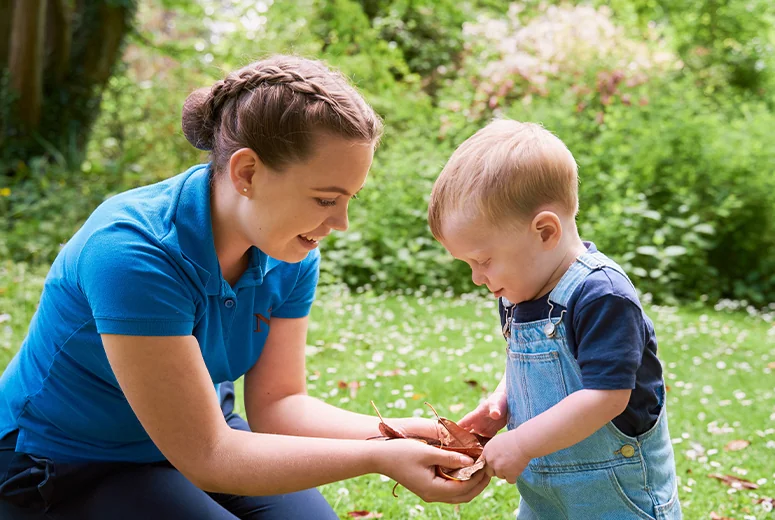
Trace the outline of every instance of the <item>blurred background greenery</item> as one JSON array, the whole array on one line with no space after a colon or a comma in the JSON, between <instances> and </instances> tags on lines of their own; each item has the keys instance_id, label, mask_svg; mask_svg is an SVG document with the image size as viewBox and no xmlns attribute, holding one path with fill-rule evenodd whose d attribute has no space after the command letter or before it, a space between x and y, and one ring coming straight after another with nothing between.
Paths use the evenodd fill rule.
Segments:
<instances>
[{"instance_id":1,"label":"blurred background greenery","mask_svg":"<svg viewBox=\"0 0 775 520\"><path fill-rule=\"evenodd\" d=\"M775 301L775 151L772 141L775 94L775 4L768 0L624 0L581 2L463 0L0 0L0 258L33 265L48 266L62 245L101 201L116 192L169 177L207 158L188 144L180 131L180 108L189 91L221 78L226 72L269 53L290 52L323 59L349 76L386 121L386 132L367 187L351 209L351 231L331 237L323 248L322 283L344 282L354 288L382 290L407 289L465 292L473 290L467 266L448 257L426 229L426 205L432 182L455 146L492 118L501 116L542 123L567 143L579 163L581 184L579 224L582 234L624 265L639 288L656 302L741 299L759 307Z\"/></svg>"},{"instance_id":2,"label":"blurred background greenery","mask_svg":"<svg viewBox=\"0 0 775 520\"><path fill-rule=\"evenodd\" d=\"M432 182L455 147L495 116L542 123L567 143L580 165L580 233L626 267L656 320L668 387L682 501L686 518L769 518L773 503L773 396L775 291L775 147L769 133L775 128L775 4L770 0L592 0L585 2L467 0L0 0L0 373L21 343L40 295L46 271L59 250L101 201L121 191L167 178L208 157L187 144L180 128L180 111L187 94L262 56L283 51L323 59L349 76L386 121L386 132L366 187L351 205L351 229L323 241L322 290L311 320L308 371L309 392L334 404L369 414L371 398L393 415L416 412L425 398L455 415L472 407L500 378L494 300L452 295L474 291L468 267L451 259L430 236L425 215ZM395 501L381 477L369 476L322 488L339 513L367 507L389 518L508 518L517 504L513 489L496 481L475 504L462 507L422 503L408 492ZM760 489L738 494L703 476L713 472L747 475ZM753 441L749 450L728 452L725 442Z\"/></svg>"}]
</instances>

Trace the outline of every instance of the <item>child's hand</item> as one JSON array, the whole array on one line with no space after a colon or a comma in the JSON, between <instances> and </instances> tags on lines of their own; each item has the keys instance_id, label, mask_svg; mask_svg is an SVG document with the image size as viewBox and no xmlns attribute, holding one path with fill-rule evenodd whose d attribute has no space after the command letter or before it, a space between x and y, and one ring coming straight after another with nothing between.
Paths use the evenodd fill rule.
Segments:
<instances>
[{"instance_id":1,"label":"child's hand","mask_svg":"<svg viewBox=\"0 0 775 520\"><path fill-rule=\"evenodd\" d=\"M507 421L507 414L508 410L506 393L498 389L489 396L472 411L462 418L458 423L460 427L486 437L492 437L506 425Z\"/></svg>"},{"instance_id":2,"label":"child's hand","mask_svg":"<svg viewBox=\"0 0 775 520\"><path fill-rule=\"evenodd\" d=\"M519 476L527 466L531 458L525 454L516 441L516 431L513 431L497 435L486 444L482 456L486 462L485 470L489 476L494 476L506 480L509 484L514 484Z\"/></svg>"}]
</instances>

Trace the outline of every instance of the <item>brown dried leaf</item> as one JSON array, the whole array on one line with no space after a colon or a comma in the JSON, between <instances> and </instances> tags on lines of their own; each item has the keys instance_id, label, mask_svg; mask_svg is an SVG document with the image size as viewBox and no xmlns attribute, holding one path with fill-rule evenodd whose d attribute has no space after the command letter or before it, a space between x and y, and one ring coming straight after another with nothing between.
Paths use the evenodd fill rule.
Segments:
<instances>
[{"instance_id":1,"label":"brown dried leaf","mask_svg":"<svg viewBox=\"0 0 775 520\"><path fill-rule=\"evenodd\" d=\"M371 401L371 404L378 416L380 420L379 429L383 436L390 438L407 438L404 434L398 431L387 425L373 401Z\"/></svg>"},{"instance_id":2,"label":"brown dried leaf","mask_svg":"<svg viewBox=\"0 0 775 520\"><path fill-rule=\"evenodd\" d=\"M725 451L736 451L743 450L751 444L750 441L744 440L733 440L727 444L724 448Z\"/></svg>"},{"instance_id":3,"label":"brown dried leaf","mask_svg":"<svg viewBox=\"0 0 775 520\"><path fill-rule=\"evenodd\" d=\"M487 392L487 388L486 386L481 384L477 381L473 379L469 379L464 381L467 385L473 388L479 388L482 392L486 393Z\"/></svg>"},{"instance_id":4,"label":"brown dried leaf","mask_svg":"<svg viewBox=\"0 0 775 520\"><path fill-rule=\"evenodd\" d=\"M761 504L766 503L775 508L775 498L766 497L762 497L755 501L756 504Z\"/></svg>"},{"instance_id":5,"label":"brown dried leaf","mask_svg":"<svg viewBox=\"0 0 775 520\"><path fill-rule=\"evenodd\" d=\"M441 476L450 480L463 481L470 480L475 473L484 468L485 464L485 460L479 457L474 464L463 468L453 469L437 467L437 473Z\"/></svg>"},{"instance_id":6,"label":"brown dried leaf","mask_svg":"<svg viewBox=\"0 0 775 520\"><path fill-rule=\"evenodd\" d=\"M431 408L436 416L439 422L444 428L442 441L442 445L446 448L481 448L483 447L477 436L459 426L453 421L439 416L433 406L426 402L425 404Z\"/></svg>"},{"instance_id":7,"label":"brown dried leaf","mask_svg":"<svg viewBox=\"0 0 775 520\"><path fill-rule=\"evenodd\" d=\"M484 445L490 439L469 432L462 428L453 421L439 416L435 409L428 402L424 403L432 409L438 420L438 424L442 426L439 430L440 439L433 439L411 434L406 434L389 426L384 420L376 406L372 400L371 404L380 419L379 430L383 437L372 437L376 440L387 440L399 438L416 440L439 448L448 451L452 451L467 455L476 461L471 465L463 468L453 469L437 467L436 471L439 476L452 480L469 480L473 474L484 467L484 461L480 460ZM395 493L398 483L393 489L393 495L397 497Z\"/></svg>"},{"instance_id":8,"label":"brown dried leaf","mask_svg":"<svg viewBox=\"0 0 775 520\"><path fill-rule=\"evenodd\" d=\"M472 433L477 439L482 446L483 446L493 437L486 437L476 433Z\"/></svg>"},{"instance_id":9,"label":"brown dried leaf","mask_svg":"<svg viewBox=\"0 0 775 520\"><path fill-rule=\"evenodd\" d=\"M358 510L356 511L352 511L347 513L349 517L356 518L365 519L380 518L383 516L382 513L371 512L364 510Z\"/></svg>"},{"instance_id":10,"label":"brown dried leaf","mask_svg":"<svg viewBox=\"0 0 775 520\"><path fill-rule=\"evenodd\" d=\"M708 477L718 479L723 483L728 486L739 490L742 489L758 489L759 486L751 481L730 475L724 475L713 473L708 475Z\"/></svg>"},{"instance_id":11,"label":"brown dried leaf","mask_svg":"<svg viewBox=\"0 0 775 520\"><path fill-rule=\"evenodd\" d=\"M451 447L481 447L481 444L478 438L472 433L458 426L454 421L441 417L440 416L439 421L449 435L449 441L447 444Z\"/></svg>"},{"instance_id":12,"label":"brown dried leaf","mask_svg":"<svg viewBox=\"0 0 775 520\"><path fill-rule=\"evenodd\" d=\"M445 445L438 446L446 451L451 451L463 454L468 456L476 460L483 452L483 447L479 446L465 447L458 447Z\"/></svg>"},{"instance_id":13,"label":"brown dried leaf","mask_svg":"<svg viewBox=\"0 0 775 520\"><path fill-rule=\"evenodd\" d=\"M396 438L406 438L406 436L391 427L384 422L379 423L379 429L382 434L386 437L391 439Z\"/></svg>"}]
</instances>

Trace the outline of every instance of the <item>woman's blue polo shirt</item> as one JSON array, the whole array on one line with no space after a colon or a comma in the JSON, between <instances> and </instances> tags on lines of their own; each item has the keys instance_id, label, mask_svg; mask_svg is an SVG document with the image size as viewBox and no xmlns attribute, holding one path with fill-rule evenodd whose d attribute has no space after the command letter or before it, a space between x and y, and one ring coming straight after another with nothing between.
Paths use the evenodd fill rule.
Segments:
<instances>
[{"instance_id":1,"label":"woman's blue polo shirt","mask_svg":"<svg viewBox=\"0 0 775 520\"><path fill-rule=\"evenodd\" d=\"M214 247L210 210L210 166L200 165L168 180L116 195L99 206L58 255L46 279L39 306L21 348L0 378L0 435L19 429L16 451L63 461L115 461L154 462L164 458L146 433L123 395L106 357L100 334L164 336L195 335L214 384L234 380L246 373L260 357L273 317L294 318L308 316L318 279L319 251L314 249L302 262L291 264L271 258L256 248L251 248L249 267L233 287L223 279Z\"/></svg>"}]
</instances>

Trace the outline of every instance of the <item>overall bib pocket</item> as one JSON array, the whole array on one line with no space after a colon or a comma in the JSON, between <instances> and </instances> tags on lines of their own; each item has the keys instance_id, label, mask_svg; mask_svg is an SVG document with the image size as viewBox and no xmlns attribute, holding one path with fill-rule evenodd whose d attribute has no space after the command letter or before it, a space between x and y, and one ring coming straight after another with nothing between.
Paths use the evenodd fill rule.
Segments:
<instances>
[{"instance_id":1,"label":"overall bib pocket","mask_svg":"<svg viewBox=\"0 0 775 520\"><path fill-rule=\"evenodd\" d=\"M562 371L559 353L555 350L531 353L525 352L516 352L509 349L508 356L507 380L509 415L509 428L511 429L547 410L558 403L568 395Z\"/></svg>"}]
</instances>

